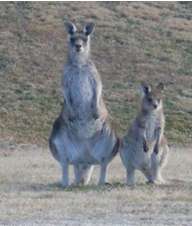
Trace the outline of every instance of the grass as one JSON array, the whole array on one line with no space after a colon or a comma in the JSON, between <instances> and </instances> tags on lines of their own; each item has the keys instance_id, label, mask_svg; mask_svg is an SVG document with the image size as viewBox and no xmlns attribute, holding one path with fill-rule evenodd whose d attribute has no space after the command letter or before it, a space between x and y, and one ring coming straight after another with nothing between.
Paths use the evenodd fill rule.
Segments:
<instances>
[{"instance_id":1,"label":"grass","mask_svg":"<svg viewBox=\"0 0 192 226\"><path fill-rule=\"evenodd\" d=\"M64 30L63 20L70 19L78 23L90 20L96 22L96 30L92 42L92 48L93 58L101 74L104 87L104 95L106 103L117 130L120 135L124 134L135 114L138 104L138 89L140 81L145 80L155 83L162 81L166 84L165 99L165 110L167 118L166 133L171 143L190 143L192 131L191 125L192 117L191 110L192 99L191 95L184 98L182 91L189 94L191 90L191 67L192 53L191 49L192 43L191 17L192 9L191 4L175 2L165 3L152 2L148 3L114 2L80 3L76 6L72 3L13 3L0 3L0 15L1 23L0 46L1 50L0 59L0 130L2 139L13 140L17 143L33 143L45 145L51 129L52 124L60 111L62 100L60 92L60 81L66 56L66 34Z\"/></svg>"},{"instance_id":2,"label":"grass","mask_svg":"<svg viewBox=\"0 0 192 226\"><path fill-rule=\"evenodd\" d=\"M0 224L5 225L77 225L87 223L87 225L127 225L170 225L180 225L191 222L191 216L192 212L191 203L192 202L191 195L192 182L190 154L190 148L186 149L182 149L173 147L171 149L169 162L163 174L168 183L160 186L151 185L147 185L143 176L139 171L136 175L137 183L135 187L127 187L125 184L125 171L118 156L113 160L109 168L109 181L112 186L97 186L99 170L96 166L89 186L71 187L64 190L59 183L61 173L58 165L47 149L41 149L33 145L32 146L26 145L14 147L10 150L9 145L5 151L6 145L0 149ZM70 178L72 183L73 177L73 173L70 167Z\"/></svg>"}]
</instances>

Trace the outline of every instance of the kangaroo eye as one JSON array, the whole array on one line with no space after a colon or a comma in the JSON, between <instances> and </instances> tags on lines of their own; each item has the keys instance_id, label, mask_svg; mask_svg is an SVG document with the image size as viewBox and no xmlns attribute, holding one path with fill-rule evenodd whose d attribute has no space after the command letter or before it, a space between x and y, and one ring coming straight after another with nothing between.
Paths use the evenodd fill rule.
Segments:
<instances>
[{"instance_id":1,"label":"kangaroo eye","mask_svg":"<svg viewBox=\"0 0 192 226\"><path fill-rule=\"evenodd\" d=\"M73 45L75 42L75 38L73 36L71 39L70 37L70 41Z\"/></svg>"},{"instance_id":2,"label":"kangaroo eye","mask_svg":"<svg viewBox=\"0 0 192 226\"><path fill-rule=\"evenodd\" d=\"M153 101L151 97L149 97L148 100L148 102L152 103L151 102Z\"/></svg>"}]
</instances>

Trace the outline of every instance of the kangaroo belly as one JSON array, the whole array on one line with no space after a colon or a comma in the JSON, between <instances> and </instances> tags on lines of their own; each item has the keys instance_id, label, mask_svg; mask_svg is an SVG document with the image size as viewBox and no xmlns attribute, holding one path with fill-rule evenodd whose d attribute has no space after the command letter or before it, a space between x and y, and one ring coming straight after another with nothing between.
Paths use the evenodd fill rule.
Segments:
<instances>
[{"instance_id":1,"label":"kangaroo belly","mask_svg":"<svg viewBox=\"0 0 192 226\"><path fill-rule=\"evenodd\" d=\"M139 169L139 170L145 167L149 167L150 165L150 157L151 155L148 151L147 153L143 151L143 143L138 140L139 141L131 140L131 139L126 142L126 138L125 136L124 140L120 153L121 153L121 157L125 165L129 167L134 167L135 169Z\"/></svg>"},{"instance_id":2,"label":"kangaroo belly","mask_svg":"<svg viewBox=\"0 0 192 226\"><path fill-rule=\"evenodd\" d=\"M87 138L81 139L76 137L76 135L66 128L56 134L53 139L54 146L56 147L60 162L62 161L66 161L70 163L71 164L81 163L90 164L99 164L101 161L106 160L110 160L112 153L113 148L116 140L114 135L109 133L107 129L104 126L104 130L99 132L93 137L86 139Z\"/></svg>"},{"instance_id":3,"label":"kangaroo belly","mask_svg":"<svg viewBox=\"0 0 192 226\"><path fill-rule=\"evenodd\" d=\"M135 167L135 168L140 169L147 167L151 166L150 165L150 158L151 154L150 153L146 153L142 150L139 151L139 150L135 152L134 155L133 159L133 163Z\"/></svg>"},{"instance_id":4,"label":"kangaroo belly","mask_svg":"<svg viewBox=\"0 0 192 226\"><path fill-rule=\"evenodd\" d=\"M69 163L72 164L98 164L99 162L91 152L91 150L90 149L86 149L86 145L79 145L79 147L74 149L74 152L73 153L69 152L68 154L69 158Z\"/></svg>"},{"instance_id":5,"label":"kangaroo belly","mask_svg":"<svg viewBox=\"0 0 192 226\"><path fill-rule=\"evenodd\" d=\"M97 159L95 159L91 152L91 150L89 147L88 143L79 140L75 140L71 137L67 131L62 131L62 133L58 133L54 138L53 141L52 141L57 151L57 153L59 157L59 161L62 162L62 161L66 161L72 164L78 163L95 164L97 163Z\"/></svg>"}]
</instances>

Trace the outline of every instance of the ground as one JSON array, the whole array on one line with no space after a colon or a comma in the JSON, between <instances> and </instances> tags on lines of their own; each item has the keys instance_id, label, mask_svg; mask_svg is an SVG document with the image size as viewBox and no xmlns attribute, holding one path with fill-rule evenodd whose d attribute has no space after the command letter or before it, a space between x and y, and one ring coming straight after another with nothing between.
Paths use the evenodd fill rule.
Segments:
<instances>
[{"instance_id":1,"label":"ground","mask_svg":"<svg viewBox=\"0 0 192 226\"><path fill-rule=\"evenodd\" d=\"M33 145L23 145L16 147L11 147L5 148L5 145L1 145L0 158L0 225L14 225L18 226L31 225L58 225L128 225L133 226L152 225L157 226L164 225L177 226L185 225L187 226L192 225L192 180L191 157L191 147L183 148L171 147L171 150L168 164L163 173L167 181L166 185L157 186L151 185L147 185L142 174L138 173L136 186L131 188L125 185L125 172L118 156L112 162L109 169L109 181L113 186L98 187L96 184L98 177L98 168L96 167L90 185L83 187L75 187L65 190L62 189L59 183L60 175L60 168L47 149L43 149Z\"/></svg>"},{"instance_id":2,"label":"ground","mask_svg":"<svg viewBox=\"0 0 192 226\"><path fill-rule=\"evenodd\" d=\"M192 178L191 155L192 127L192 84L191 80L192 72L192 2L41 2L0 2L0 140L0 225L32 226L41 225L124 225L137 226L184 225L188 226L192 225ZM48 139L53 122L60 112L63 101L60 88L60 83L67 54L67 36L63 23L69 19L79 26L88 21L94 22L96 26L91 43L92 57L101 75L103 86L103 96L113 125L119 136L125 134L139 106L139 92L140 82L144 80L154 85L162 81L165 85L164 98L164 108L166 119L166 125L165 132L171 146L170 160L164 172L164 176L168 183L161 186L146 185L143 176L138 173L138 179L136 187L130 188L125 185L125 173L118 157L111 163L109 171L109 181L113 186L96 187L98 169L95 170L90 186L62 190L59 184L60 172L58 164L51 156L47 148Z\"/></svg>"}]
</instances>

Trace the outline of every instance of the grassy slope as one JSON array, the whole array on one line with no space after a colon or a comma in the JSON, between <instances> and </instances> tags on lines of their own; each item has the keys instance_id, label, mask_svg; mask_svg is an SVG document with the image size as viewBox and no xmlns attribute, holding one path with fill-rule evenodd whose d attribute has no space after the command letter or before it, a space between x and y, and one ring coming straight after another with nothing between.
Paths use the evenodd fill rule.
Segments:
<instances>
[{"instance_id":1,"label":"grassy slope","mask_svg":"<svg viewBox=\"0 0 192 226\"><path fill-rule=\"evenodd\" d=\"M109 111L120 134L124 133L137 108L139 81L146 79L151 82L164 81L167 87L165 93L165 110L167 118L167 135L172 142L190 142L192 135L192 69L191 65L192 59L192 4L170 3L130 3L126 2L122 3L101 2L93 3L31 3L0 3L0 92L0 128L1 138L12 138L17 142L24 143L28 142L46 144L51 125L60 110L60 104L62 100L60 93L60 80L66 55L66 35L63 24L63 20L69 18L75 22L94 21L97 25L96 30L92 43L92 49L93 57L101 73L104 85L104 95Z\"/></svg>"}]
</instances>

